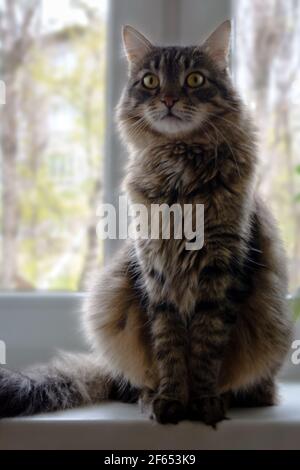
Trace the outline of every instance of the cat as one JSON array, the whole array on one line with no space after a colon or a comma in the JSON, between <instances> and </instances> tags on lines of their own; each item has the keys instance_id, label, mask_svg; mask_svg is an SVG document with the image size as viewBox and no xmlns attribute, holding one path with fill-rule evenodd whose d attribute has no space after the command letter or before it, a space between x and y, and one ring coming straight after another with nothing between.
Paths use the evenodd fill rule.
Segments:
<instances>
[{"instance_id":1,"label":"cat","mask_svg":"<svg viewBox=\"0 0 300 470\"><path fill-rule=\"evenodd\" d=\"M123 39L128 65L128 80L116 112L121 138L128 150L129 158L124 185L131 201L150 208L151 204L204 204L205 222L205 237L202 249L186 250L186 238L128 240L111 264L92 280L84 307L83 324L92 349L89 354L63 354L50 364L34 368L21 374L2 368L0 374L0 415L8 417L62 409L113 399L131 402L141 401L159 423L177 423L184 419L200 421L214 427L225 418L229 406L265 406L276 404L276 376L285 358L290 342L291 329L287 301L287 279L284 252L278 237L276 225L268 209L257 193L255 183L257 156L255 129L232 83L229 72L231 25L228 20L217 28L203 44L191 47L157 47L131 26L123 27Z\"/></svg>"}]
</instances>

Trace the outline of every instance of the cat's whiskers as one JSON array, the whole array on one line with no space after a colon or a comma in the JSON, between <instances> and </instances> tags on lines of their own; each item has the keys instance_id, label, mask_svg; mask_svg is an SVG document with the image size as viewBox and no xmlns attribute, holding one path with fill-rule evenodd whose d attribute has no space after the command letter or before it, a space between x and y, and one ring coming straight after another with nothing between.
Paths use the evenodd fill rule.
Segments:
<instances>
[{"instance_id":1,"label":"cat's whiskers","mask_svg":"<svg viewBox=\"0 0 300 470\"><path fill-rule=\"evenodd\" d=\"M210 139L214 136L209 135L209 134L204 128L200 129L202 130L207 138L208 142L213 144L214 146L215 154L214 152L215 168L216 170L218 163L218 148L219 144L218 135L216 132L216 139L213 139L213 141ZM204 119L203 124L209 124L209 122L205 120Z\"/></svg>"},{"instance_id":2,"label":"cat's whiskers","mask_svg":"<svg viewBox=\"0 0 300 470\"><path fill-rule=\"evenodd\" d=\"M215 161L215 169L217 168L218 164L218 152L219 142L219 138L217 132L216 133L216 140L214 141L215 147L214 159ZM209 135L203 128L203 132L207 135L208 140L209 139Z\"/></svg>"},{"instance_id":3,"label":"cat's whiskers","mask_svg":"<svg viewBox=\"0 0 300 470\"><path fill-rule=\"evenodd\" d=\"M239 126L233 122L228 120L221 116L215 113L213 113L207 112L206 114L211 117L216 117L214 118L219 119L223 121L229 125L235 128L240 132L246 136L247 136L247 134L244 129L243 130L241 126Z\"/></svg>"},{"instance_id":4,"label":"cat's whiskers","mask_svg":"<svg viewBox=\"0 0 300 470\"><path fill-rule=\"evenodd\" d=\"M143 116L137 120L130 128L130 130L131 136L135 138L139 136L146 128L148 124L147 123L144 116Z\"/></svg>"},{"instance_id":5,"label":"cat's whiskers","mask_svg":"<svg viewBox=\"0 0 300 470\"><path fill-rule=\"evenodd\" d=\"M228 147L233 158L236 166L237 172L240 178L241 178L241 175L236 158L232 147L228 140L229 139L226 139L223 133L213 124L208 120L205 122L214 129L221 137Z\"/></svg>"}]
</instances>

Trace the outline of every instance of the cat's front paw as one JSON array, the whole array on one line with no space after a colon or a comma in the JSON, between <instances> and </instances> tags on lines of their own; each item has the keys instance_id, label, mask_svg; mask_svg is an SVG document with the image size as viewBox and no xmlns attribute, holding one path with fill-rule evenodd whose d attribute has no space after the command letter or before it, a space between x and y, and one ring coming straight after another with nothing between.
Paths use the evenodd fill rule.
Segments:
<instances>
[{"instance_id":1,"label":"cat's front paw","mask_svg":"<svg viewBox=\"0 0 300 470\"><path fill-rule=\"evenodd\" d=\"M180 401L172 398L167 398L159 395L154 398L152 405L152 418L157 420L161 424L176 424L181 421L186 417L186 408L184 404Z\"/></svg>"},{"instance_id":2,"label":"cat's front paw","mask_svg":"<svg viewBox=\"0 0 300 470\"><path fill-rule=\"evenodd\" d=\"M189 414L189 419L196 421L201 421L207 425L211 425L215 430L218 422L228 419L226 416L226 412L228 408L228 402L227 398L222 395L217 395L215 396L211 396L196 398L191 400L189 404L188 410Z\"/></svg>"}]
</instances>

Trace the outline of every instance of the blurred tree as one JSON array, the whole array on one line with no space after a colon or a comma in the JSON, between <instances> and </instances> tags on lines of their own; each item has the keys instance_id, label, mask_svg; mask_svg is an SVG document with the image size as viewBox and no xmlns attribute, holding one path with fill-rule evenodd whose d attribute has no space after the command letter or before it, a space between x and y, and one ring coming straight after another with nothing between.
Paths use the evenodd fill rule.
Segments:
<instances>
[{"instance_id":1,"label":"blurred tree","mask_svg":"<svg viewBox=\"0 0 300 470\"><path fill-rule=\"evenodd\" d=\"M297 199L299 180L295 169L300 162L299 153L295 151L298 147L300 136L299 122L300 102L299 90L300 78L300 2L296 0L236 0L237 24L237 80L242 93L252 109L260 135L260 151L261 159L259 184L271 204L280 223L289 257L290 285L293 290L300 285L300 205Z\"/></svg>"},{"instance_id":2,"label":"blurred tree","mask_svg":"<svg viewBox=\"0 0 300 470\"><path fill-rule=\"evenodd\" d=\"M59 98L66 108L70 110L75 116L74 125L68 134L64 134L64 139L70 139L73 145L79 147L83 158L78 163L81 180L78 186L73 186L73 197L79 199L75 191L80 191L81 202L77 205L81 206L78 223L80 228L84 227L84 234L82 239L80 267L74 271L72 264L72 257L69 257L69 264L68 268L71 276L76 276L76 289L83 289L88 273L98 266L100 259L102 246L97 238L96 229L97 220L96 215L96 208L102 198L102 173L104 130L104 94L105 56L105 32L100 20L96 14L91 14L91 9L84 8L83 2L79 3L87 18L87 25L84 29L78 28L72 28L61 32L57 35L47 39L51 43L62 40L62 35L68 42L68 48L73 51L75 60L71 63L70 67L56 68L49 69L49 64L42 54L40 60L36 59L33 77L39 84L43 86L46 93ZM69 248L65 247L66 251L74 249L69 242ZM70 160L70 155L64 156ZM70 233L70 238L75 234Z\"/></svg>"},{"instance_id":3,"label":"blurred tree","mask_svg":"<svg viewBox=\"0 0 300 470\"><path fill-rule=\"evenodd\" d=\"M34 39L38 22L39 0L3 0L0 4L0 45L1 77L6 85L6 105L0 108L0 120L1 124L0 139L0 144L2 159L2 212L1 287L12 290L16 285L18 273L17 264L18 204L19 195L18 193L17 160L19 142L18 137L18 101L19 97L18 86L19 71L26 60L27 55Z\"/></svg>"},{"instance_id":4,"label":"blurred tree","mask_svg":"<svg viewBox=\"0 0 300 470\"><path fill-rule=\"evenodd\" d=\"M102 188L102 163L104 120L105 29L103 19L87 0L72 3L82 14L82 26L67 24L59 29L42 30L39 20L42 1L28 2L19 0L1 5L1 25L5 25L13 3L18 22L26 20L27 35L22 36L24 44L13 69L9 69L6 60L1 75L11 86L7 94L8 105L2 111L1 147L2 161L2 277L0 281L1 288L32 288L76 290L84 285L87 273L101 261L102 247L96 236L96 205L101 200ZM1 33L1 57L12 55L7 44L3 42ZM15 25L15 35L20 34L19 27ZM31 17L25 13L30 4Z\"/></svg>"}]
</instances>

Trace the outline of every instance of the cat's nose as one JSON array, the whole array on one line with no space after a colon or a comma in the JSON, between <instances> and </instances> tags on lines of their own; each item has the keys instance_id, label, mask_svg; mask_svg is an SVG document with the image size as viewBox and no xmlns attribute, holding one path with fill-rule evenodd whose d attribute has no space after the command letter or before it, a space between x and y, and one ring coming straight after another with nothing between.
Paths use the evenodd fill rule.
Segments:
<instances>
[{"instance_id":1,"label":"cat's nose","mask_svg":"<svg viewBox=\"0 0 300 470\"><path fill-rule=\"evenodd\" d=\"M178 100L179 99L175 97L170 95L166 95L161 98L161 102L163 102L167 108L168 107L170 109L173 107Z\"/></svg>"}]
</instances>

